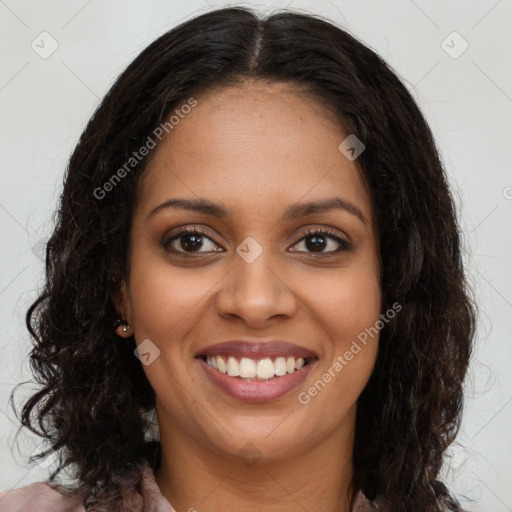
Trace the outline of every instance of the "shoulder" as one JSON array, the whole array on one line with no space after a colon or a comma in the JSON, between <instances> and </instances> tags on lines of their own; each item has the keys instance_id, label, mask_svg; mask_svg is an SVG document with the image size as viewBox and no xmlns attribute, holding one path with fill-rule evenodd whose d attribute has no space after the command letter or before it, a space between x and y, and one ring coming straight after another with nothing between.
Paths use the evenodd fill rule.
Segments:
<instances>
[{"instance_id":1,"label":"shoulder","mask_svg":"<svg viewBox=\"0 0 512 512\"><path fill-rule=\"evenodd\" d=\"M2 492L0 494L0 512L86 512L83 504L83 500L79 495L69 496L65 496L52 488L47 482L37 482L18 489Z\"/></svg>"}]
</instances>

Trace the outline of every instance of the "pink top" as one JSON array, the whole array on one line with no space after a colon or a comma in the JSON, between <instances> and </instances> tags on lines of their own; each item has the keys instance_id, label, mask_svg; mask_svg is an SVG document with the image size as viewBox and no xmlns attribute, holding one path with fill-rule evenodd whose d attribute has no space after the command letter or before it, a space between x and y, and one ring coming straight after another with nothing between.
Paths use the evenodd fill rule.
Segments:
<instances>
[{"instance_id":1,"label":"pink top","mask_svg":"<svg viewBox=\"0 0 512 512\"><path fill-rule=\"evenodd\" d=\"M79 496L70 497L62 495L53 489L45 482L37 482L18 489L0 493L0 512L84 512L83 497ZM162 495L154 477L151 467L146 463L143 472L143 479L141 487L142 495L134 487L129 494L123 498L123 506L120 510L127 512L176 512L166 498ZM360 491L356 497L352 512L371 512L377 509L376 505L367 500ZM195 511L192 507L189 511Z\"/></svg>"}]
</instances>

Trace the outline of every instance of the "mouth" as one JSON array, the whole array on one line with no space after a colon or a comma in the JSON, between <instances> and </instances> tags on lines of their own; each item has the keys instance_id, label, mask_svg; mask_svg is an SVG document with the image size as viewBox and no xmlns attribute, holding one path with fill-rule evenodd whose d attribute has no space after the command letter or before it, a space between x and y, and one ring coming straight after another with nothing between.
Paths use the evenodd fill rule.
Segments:
<instances>
[{"instance_id":1,"label":"mouth","mask_svg":"<svg viewBox=\"0 0 512 512\"><path fill-rule=\"evenodd\" d=\"M278 341L260 342L235 341L210 346L200 351L196 357L209 379L215 386L228 395L239 400L254 402L264 402L277 399L289 393L303 382L312 368L318 360L316 354L309 350L294 344Z\"/></svg>"},{"instance_id":2,"label":"mouth","mask_svg":"<svg viewBox=\"0 0 512 512\"><path fill-rule=\"evenodd\" d=\"M201 355L198 357L209 367L218 372L243 381L250 382L267 382L299 371L316 359L315 357L302 358L304 357L283 356L272 358L268 357L261 359L255 359L247 357L241 357L230 355L215 355L211 356Z\"/></svg>"}]
</instances>

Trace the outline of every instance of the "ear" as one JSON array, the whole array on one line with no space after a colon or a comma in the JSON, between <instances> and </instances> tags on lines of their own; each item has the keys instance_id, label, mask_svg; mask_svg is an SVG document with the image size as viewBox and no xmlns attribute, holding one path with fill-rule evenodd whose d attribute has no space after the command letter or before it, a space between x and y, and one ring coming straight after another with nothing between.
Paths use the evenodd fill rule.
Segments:
<instances>
[{"instance_id":1,"label":"ear","mask_svg":"<svg viewBox=\"0 0 512 512\"><path fill-rule=\"evenodd\" d=\"M128 337L133 334L132 316L131 304L129 290L125 280L123 280L116 290L111 293L111 298L118 315L120 319L124 320L129 327L129 330L123 329L123 325L118 327L116 331L119 336Z\"/></svg>"}]
</instances>

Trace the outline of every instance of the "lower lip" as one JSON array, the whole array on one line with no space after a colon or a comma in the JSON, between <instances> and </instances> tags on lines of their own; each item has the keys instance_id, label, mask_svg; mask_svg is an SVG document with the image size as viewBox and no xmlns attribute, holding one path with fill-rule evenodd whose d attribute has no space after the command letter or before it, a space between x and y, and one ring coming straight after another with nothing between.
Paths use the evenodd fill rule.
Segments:
<instances>
[{"instance_id":1,"label":"lower lip","mask_svg":"<svg viewBox=\"0 0 512 512\"><path fill-rule=\"evenodd\" d=\"M316 360L311 361L302 368L289 374L275 378L269 381L247 381L236 378L220 372L209 365L203 360L198 360L212 383L228 395L239 400L251 402L265 402L277 399L289 393L303 383Z\"/></svg>"}]
</instances>

